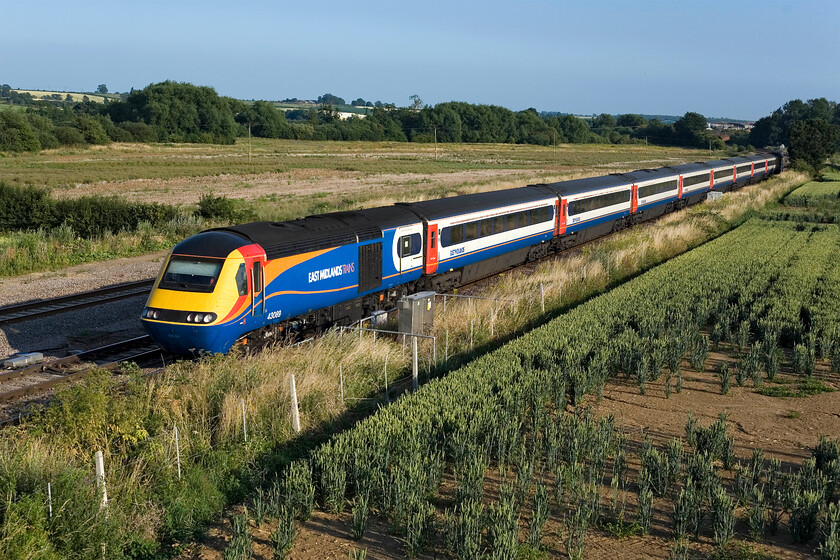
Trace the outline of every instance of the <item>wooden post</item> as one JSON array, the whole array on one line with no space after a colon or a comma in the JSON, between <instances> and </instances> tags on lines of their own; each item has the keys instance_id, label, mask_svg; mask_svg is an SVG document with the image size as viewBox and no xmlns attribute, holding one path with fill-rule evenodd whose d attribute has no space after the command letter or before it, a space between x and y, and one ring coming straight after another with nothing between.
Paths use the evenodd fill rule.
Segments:
<instances>
[{"instance_id":1,"label":"wooden post","mask_svg":"<svg viewBox=\"0 0 840 560\"><path fill-rule=\"evenodd\" d=\"M241 399L242 416L243 426L244 441L247 443L247 435L246 414L244 400L245 399Z\"/></svg>"},{"instance_id":2,"label":"wooden post","mask_svg":"<svg viewBox=\"0 0 840 560\"><path fill-rule=\"evenodd\" d=\"M346 404L345 403L344 395L343 382L343 367L341 366L339 367L340 375L340 396L342 405Z\"/></svg>"},{"instance_id":3,"label":"wooden post","mask_svg":"<svg viewBox=\"0 0 840 560\"><path fill-rule=\"evenodd\" d=\"M471 318L470 329L470 347L471 351L473 349L474 329L474 320L475 319Z\"/></svg>"},{"instance_id":4,"label":"wooden post","mask_svg":"<svg viewBox=\"0 0 840 560\"><path fill-rule=\"evenodd\" d=\"M449 351L449 335L448 328L445 332L445 362L448 367Z\"/></svg>"},{"instance_id":5,"label":"wooden post","mask_svg":"<svg viewBox=\"0 0 840 560\"><path fill-rule=\"evenodd\" d=\"M545 312L545 301L544 284L540 282L541 303L541 309L544 314Z\"/></svg>"},{"instance_id":6,"label":"wooden post","mask_svg":"<svg viewBox=\"0 0 840 560\"><path fill-rule=\"evenodd\" d=\"M390 402L389 392L388 387L388 373L387 369L388 361L388 354L386 353L384 369L384 374L385 394L386 402Z\"/></svg>"},{"instance_id":7,"label":"wooden post","mask_svg":"<svg viewBox=\"0 0 840 560\"><path fill-rule=\"evenodd\" d=\"M51 484L49 481L48 483L48 505L49 517L52 518L53 509L52 506Z\"/></svg>"},{"instance_id":8,"label":"wooden post","mask_svg":"<svg viewBox=\"0 0 840 560\"><path fill-rule=\"evenodd\" d=\"M95 468L97 484L101 494L101 508L107 507L107 492L105 478L104 464L102 451L96 451L95 456Z\"/></svg>"},{"instance_id":9,"label":"wooden post","mask_svg":"<svg viewBox=\"0 0 840 560\"><path fill-rule=\"evenodd\" d=\"M177 426L177 422L174 427L175 441L176 453L177 469L178 479L181 480L181 469L180 458L179 439L179 435Z\"/></svg>"},{"instance_id":10,"label":"wooden post","mask_svg":"<svg viewBox=\"0 0 840 560\"><path fill-rule=\"evenodd\" d=\"M292 422L293 428L295 432L301 432L300 423L299 413L298 406L298 402L296 390L296 386L294 374L292 374L290 379L290 383L292 404Z\"/></svg>"},{"instance_id":11,"label":"wooden post","mask_svg":"<svg viewBox=\"0 0 840 560\"><path fill-rule=\"evenodd\" d=\"M419 386L418 375L418 356L417 337L412 337L412 364L413 362L412 376L413 390L417 390Z\"/></svg>"}]
</instances>

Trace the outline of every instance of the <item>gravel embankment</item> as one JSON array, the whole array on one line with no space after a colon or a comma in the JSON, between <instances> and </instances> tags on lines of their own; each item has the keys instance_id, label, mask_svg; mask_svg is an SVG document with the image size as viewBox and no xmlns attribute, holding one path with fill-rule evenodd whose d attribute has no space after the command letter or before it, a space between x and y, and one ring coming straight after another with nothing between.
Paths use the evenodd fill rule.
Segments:
<instances>
[{"instance_id":1,"label":"gravel embankment","mask_svg":"<svg viewBox=\"0 0 840 560\"><path fill-rule=\"evenodd\" d=\"M141 336L143 332L139 317L145 303L145 295L111 303L63 313L49 317L0 327L0 359L19 352L40 351L49 356L62 356L74 350L94 347L134 336ZM85 264L50 272L35 273L11 278L0 278L0 306L70 295L116 284L149 279L157 275L165 252L105 262Z\"/></svg>"}]
</instances>

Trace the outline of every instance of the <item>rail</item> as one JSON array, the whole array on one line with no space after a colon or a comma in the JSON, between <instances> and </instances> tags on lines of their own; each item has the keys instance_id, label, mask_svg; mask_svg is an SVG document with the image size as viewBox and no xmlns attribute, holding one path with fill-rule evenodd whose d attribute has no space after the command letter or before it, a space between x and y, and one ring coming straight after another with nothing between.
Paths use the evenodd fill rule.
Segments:
<instances>
[{"instance_id":1,"label":"rail","mask_svg":"<svg viewBox=\"0 0 840 560\"><path fill-rule=\"evenodd\" d=\"M115 285L72 295L0 307L0 326L49 316L80 308L146 295L154 283L153 279Z\"/></svg>"}]
</instances>

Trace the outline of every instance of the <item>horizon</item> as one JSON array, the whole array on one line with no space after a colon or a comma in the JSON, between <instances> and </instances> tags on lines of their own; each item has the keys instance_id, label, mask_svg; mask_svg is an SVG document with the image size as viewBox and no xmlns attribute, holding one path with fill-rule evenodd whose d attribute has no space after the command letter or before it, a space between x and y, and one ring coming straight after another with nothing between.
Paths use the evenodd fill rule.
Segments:
<instances>
[{"instance_id":1,"label":"horizon","mask_svg":"<svg viewBox=\"0 0 840 560\"><path fill-rule=\"evenodd\" d=\"M655 0L632 4L615 0L592 3L533 0L514 10L501 1L446 3L434 0L419 9L412 5L374 2L359 11L330 0L313 9L258 0L243 10L218 1L148 2L143 11L93 0L83 12L63 3L47 2L36 14L16 3L6 8L7 30L0 39L0 84L49 91L94 91L98 83L120 92L168 80L213 87L219 94L240 99L314 99L328 91L349 101L359 98L405 106L414 93L431 106L451 100L578 115L607 114L682 115L691 110L707 117L753 121L768 115L792 99L840 99L840 64L827 46L840 15L840 4L819 0L797 2L779 0L732 3L717 0L696 5ZM699 39L686 40L692 33L676 22L690 22Z\"/></svg>"}]
</instances>

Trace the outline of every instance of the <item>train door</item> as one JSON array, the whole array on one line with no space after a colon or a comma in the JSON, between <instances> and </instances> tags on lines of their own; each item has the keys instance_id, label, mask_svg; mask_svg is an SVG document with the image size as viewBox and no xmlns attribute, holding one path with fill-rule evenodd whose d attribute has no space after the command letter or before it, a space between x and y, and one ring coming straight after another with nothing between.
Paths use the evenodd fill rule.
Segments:
<instances>
[{"instance_id":1,"label":"train door","mask_svg":"<svg viewBox=\"0 0 840 560\"><path fill-rule=\"evenodd\" d=\"M412 225L411 227L398 229L396 233L397 241L397 254L398 272L403 273L423 267L423 261L422 230L419 225Z\"/></svg>"},{"instance_id":2,"label":"train door","mask_svg":"<svg viewBox=\"0 0 840 560\"><path fill-rule=\"evenodd\" d=\"M567 226L567 199L561 199L560 201L558 217L558 222L557 235L561 235L565 234Z\"/></svg>"},{"instance_id":3,"label":"train door","mask_svg":"<svg viewBox=\"0 0 840 560\"><path fill-rule=\"evenodd\" d=\"M252 315L256 317L263 315L264 309L264 272L261 260L258 257L252 260L251 268L251 299Z\"/></svg>"},{"instance_id":4,"label":"train door","mask_svg":"<svg viewBox=\"0 0 840 560\"><path fill-rule=\"evenodd\" d=\"M425 274L433 274L436 272L438 261L438 228L437 224L427 224L426 246L425 257Z\"/></svg>"},{"instance_id":5,"label":"train door","mask_svg":"<svg viewBox=\"0 0 840 560\"><path fill-rule=\"evenodd\" d=\"M682 199L683 193L683 176L681 175L679 176L678 189L678 199Z\"/></svg>"},{"instance_id":6,"label":"train door","mask_svg":"<svg viewBox=\"0 0 840 560\"><path fill-rule=\"evenodd\" d=\"M633 184L631 188L631 206L630 213L635 214L638 209L638 185Z\"/></svg>"}]
</instances>

